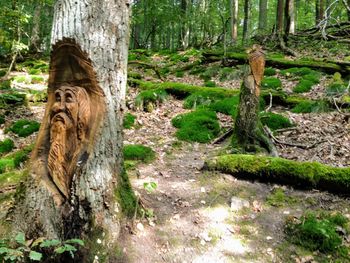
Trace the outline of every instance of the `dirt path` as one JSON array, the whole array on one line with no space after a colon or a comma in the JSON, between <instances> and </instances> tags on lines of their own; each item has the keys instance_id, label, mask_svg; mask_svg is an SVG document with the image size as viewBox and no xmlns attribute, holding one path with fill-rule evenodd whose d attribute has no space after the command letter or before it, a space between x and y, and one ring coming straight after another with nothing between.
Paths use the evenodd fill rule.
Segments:
<instances>
[{"instance_id":1,"label":"dirt path","mask_svg":"<svg viewBox=\"0 0 350 263\"><path fill-rule=\"evenodd\" d=\"M184 110L177 106L178 101L168 101L153 113L137 113L138 119L143 125L141 129L126 132L126 143L136 143L145 142L159 154L157 160L147 165L140 165L134 170L128 172L133 185L146 209L149 217L136 220L133 227L124 227L123 253L127 255L130 262L271 262L312 262L318 255L308 253L286 241L283 230L285 221L288 217L299 216L307 210L340 211L350 219L350 201L330 194L313 191L298 191L285 187L281 188L285 195L281 200L274 200L274 190L280 186L237 180L232 176L201 170L205 159L219 151L223 151L222 148L206 145L182 143L176 143L170 123L171 118ZM157 182L157 189L150 193L145 190L144 183Z\"/></svg>"}]
</instances>

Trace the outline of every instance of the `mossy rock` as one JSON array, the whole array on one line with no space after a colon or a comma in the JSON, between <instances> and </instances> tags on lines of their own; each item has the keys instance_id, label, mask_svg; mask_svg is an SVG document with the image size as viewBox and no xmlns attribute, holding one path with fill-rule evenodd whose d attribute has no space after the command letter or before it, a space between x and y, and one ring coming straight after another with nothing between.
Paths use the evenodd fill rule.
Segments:
<instances>
[{"instance_id":1,"label":"mossy rock","mask_svg":"<svg viewBox=\"0 0 350 263\"><path fill-rule=\"evenodd\" d=\"M147 163L155 159L155 152L149 147L138 144L133 144L135 145L125 145L123 149L124 159L127 160L136 160L141 161Z\"/></svg>"},{"instance_id":2,"label":"mossy rock","mask_svg":"<svg viewBox=\"0 0 350 263\"><path fill-rule=\"evenodd\" d=\"M0 154L2 154L7 153L12 151L14 147L14 143L13 140L9 139L5 139L4 141L0 141Z\"/></svg>"},{"instance_id":3,"label":"mossy rock","mask_svg":"<svg viewBox=\"0 0 350 263\"><path fill-rule=\"evenodd\" d=\"M267 67L266 69L265 67L264 74L266 76L272 76L276 75L276 69L275 69L271 67Z\"/></svg>"},{"instance_id":4,"label":"mossy rock","mask_svg":"<svg viewBox=\"0 0 350 263\"><path fill-rule=\"evenodd\" d=\"M40 123L33 121L22 119L23 120L19 120L12 124L10 127L6 129L6 132L10 131L16 134L21 137L26 137L39 130L40 126Z\"/></svg>"},{"instance_id":5,"label":"mossy rock","mask_svg":"<svg viewBox=\"0 0 350 263\"><path fill-rule=\"evenodd\" d=\"M330 107L327 101L312 101L306 100L300 102L294 107L290 110L294 113L317 113L328 112L330 111Z\"/></svg>"},{"instance_id":6,"label":"mossy rock","mask_svg":"<svg viewBox=\"0 0 350 263\"><path fill-rule=\"evenodd\" d=\"M263 79L261 85L263 88L272 89L276 90L277 89L282 87L282 83L280 79L273 77L267 77Z\"/></svg>"},{"instance_id":7,"label":"mossy rock","mask_svg":"<svg viewBox=\"0 0 350 263\"><path fill-rule=\"evenodd\" d=\"M154 89L152 90L147 90L140 92L136 98L135 99L135 105L144 109L146 111L149 104L154 104L164 102L168 96L167 92L165 90L161 89Z\"/></svg>"},{"instance_id":8,"label":"mossy rock","mask_svg":"<svg viewBox=\"0 0 350 263\"><path fill-rule=\"evenodd\" d=\"M338 230L339 229L346 229L349 221L346 217L338 213L334 214L326 213L321 213L317 214L313 212L307 212L298 220L290 218L287 221L285 229L289 240L293 243L314 252L319 251L325 253L337 253L339 258L343 257L349 259L349 248L342 245L343 239Z\"/></svg>"},{"instance_id":9,"label":"mossy rock","mask_svg":"<svg viewBox=\"0 0 350 263\"><path fill-rule=\"evenodd\" d=\"M279 129L281 129L291 127L293 126L292 122L286 117L280 114L273 113L269 112L265 112L260 114L260 118L261 122L263 125L267 125L272 131Z\"/></svg>"},{"instance_id":10,"label":"mossy rock","mask_svg":"<svg viewBox=\"0 0 350 263\"><path fill-rule=\"evenodd\" d=\"M131 114L132 113L127 113L124 115L123 122L123 126L125 129L129 129L132 128L136 119L136 116Z\"/></svg>"},{"instance_id":11,"label":"mossy rock","mask_svg":"<svg viewBox=\"0 0 350 263\"><path fill-rule=\"evenodd\" d=\"M208 105L215 101L222 99L225 97L224 95L219 93L208 91L199 91L195 93L194 93L187 97L186 98L183 105L185 109L194 109L198 107L199 106Z\"/></svg>"},{"instance_id":12,"label":"mossy rock","mask_svg":"<svg viewBox=\"0 0 350 263\"><path fill-rule=\"evenodd\" d=\"M179 115L172 119L173 126L180 129L176 133L176 137L180 140L195 142L205 143L209 142L214 138L220 133L220 126L215 112L202 109L204 110L197 110L193 112L188 113Z\"/></svg>"},{"instance_id":13,"label":"mossy rock","mask_svg":"<svg viewBox=\"0 0 350 263\"><path fill-rule=\"evenodd\" d=\"M264 182L285 184L294 186L303 189L315 189L326 190L338 194L350 194L350 168L340 168L332 167L315 162L298 162L281 158L259 156L238 154L220 156L206 162L206 166L208 169L212 169L231 174L238 178L252 180L258 180Z\"/></svg>"}]
</instances>

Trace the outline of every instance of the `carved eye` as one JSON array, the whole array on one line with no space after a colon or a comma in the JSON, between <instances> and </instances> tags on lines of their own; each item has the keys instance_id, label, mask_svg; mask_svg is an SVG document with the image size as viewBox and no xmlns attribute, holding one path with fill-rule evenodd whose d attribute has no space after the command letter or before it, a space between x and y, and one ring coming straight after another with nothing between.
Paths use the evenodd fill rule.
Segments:
<instances>
[{"instance_id":1,"label":"carved eye","mask_svg":"<svg viewBox=\"0 0 350 263\"><path fill-rule=\"evenodd\" d=\"M66 97L66 102L69 103L70 103L74 101L72 96L69 94L67 94Z\"/></svg>"},{"instance_id":2,"label":"carved eye","mask_svg":"<svg viewBox=\"0 0 350 263\"><path fill-rule=\"evenodd\" d=\"M56 93L55 96L55 100L56 102L60 102L61 101L61 97L59 93Z\"/></svg>"}]
</instances>

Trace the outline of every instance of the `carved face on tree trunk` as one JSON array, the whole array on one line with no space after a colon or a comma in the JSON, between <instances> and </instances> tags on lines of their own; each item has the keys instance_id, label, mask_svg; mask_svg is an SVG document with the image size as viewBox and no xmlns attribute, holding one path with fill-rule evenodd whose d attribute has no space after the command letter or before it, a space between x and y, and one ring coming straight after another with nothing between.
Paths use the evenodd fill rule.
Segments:
<instances>
[{"instance_id":1,"label":"carved face on tree trunk","mask_svg":"<svg viewBox=\"0 0 350 263\"><path fill-rule=\"evenodd\" d=\"M85 140L88 136L89 130L90 114L90 99L88 94L84 88L75 86L62 86L55 91L55 100L50 111L50 146L48 160L48 169L51 177L60 192L67 198L70 196L70 188L73 176L77 167L77 163L84 152Z\"/></svg>"}]
</instances>

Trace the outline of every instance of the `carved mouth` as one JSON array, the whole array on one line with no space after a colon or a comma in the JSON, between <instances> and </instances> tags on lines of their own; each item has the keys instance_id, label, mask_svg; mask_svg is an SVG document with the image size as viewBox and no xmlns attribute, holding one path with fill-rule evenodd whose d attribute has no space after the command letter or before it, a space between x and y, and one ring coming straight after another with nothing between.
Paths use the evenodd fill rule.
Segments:
<instances>
[{"instance_id":1,"label":"carved mouth","mask_svg":"<svg viewBox=\"0 0 350 263\"><path fill-rule=\"evenodd\" d=\"M51 123L60 122L61 122L67 126L71 126L73 124L72 121L69 117L65 112L60 112L56 114L52 117Z\"/></svg>"}]
</instances>

